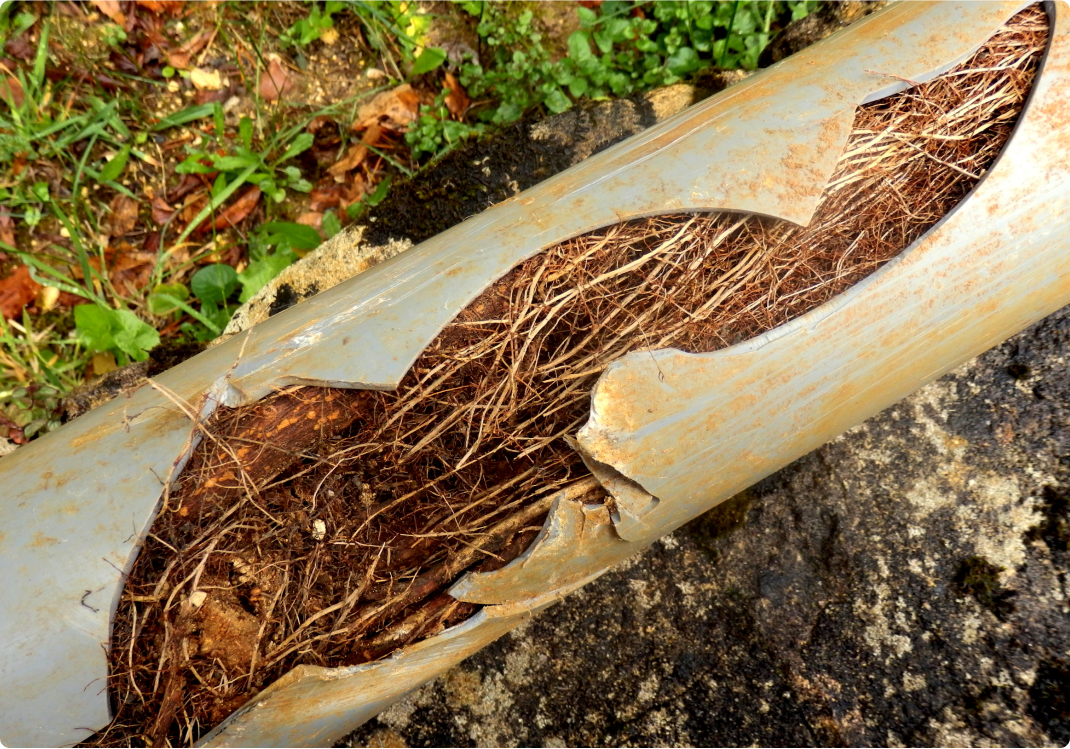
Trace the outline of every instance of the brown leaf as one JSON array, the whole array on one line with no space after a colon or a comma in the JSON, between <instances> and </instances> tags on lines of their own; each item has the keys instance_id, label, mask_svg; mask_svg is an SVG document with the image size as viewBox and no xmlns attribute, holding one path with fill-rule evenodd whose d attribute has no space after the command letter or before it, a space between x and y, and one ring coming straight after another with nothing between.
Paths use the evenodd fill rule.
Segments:
<instances>
[{"instance_id":1,"label":"brown leaf","mask_svg":"<svg viewBox=\"0 0 1070 749\"><path fill-rule=\"evenodd\" d=\"M0 75L0 99L16 108L20 107L23 103L25 99L24 91L20 83L14 76L6 75Z\"/></svg>"},{"instance_id":2,"label":"brown leaf","mask_svg":"<svg viewBox=\"0 0 1070 749\"><path fill-rule=\"evenodd\" d=\"M292 88L293 82L288 72L277 59L272 58L269 62L268 70L262 72L258 87L259 95L268 101L273 101L281 97Z\"/></svg>"},{"instance_id":3,"label":"brown leaf","mask_svg":"<svg viewBox=\"0 0 1070 749\"><path fill-rule=\"evenodd\" d=\"M125 14L121 10L119 0L90 0L92 5L113 21L121 26L125 26L126 20Z\"/></svg>"},{"instance_id":4,"label":"brown leaf","mask_svg":"<svg viewBox=\"0 0 1070 749\"><path fill-rule=\"evenodd\" d=\"M157 14L165 12L172 16L176 16L181 12L183 3L182 0L136 0L136 5L145 8L151 12Z\"/></svg>"},{"instance_id":5,"label":"brown leaf","mask_svg":"<svg viewBox=\"0 0 1070 749\"><path fill-rule=\"evenodd\" d=\"M460 120L466 112L470 104L470 99L464 89L456 78L451 73L447 72L445 76L446 85L449 90L445 103L451 115Z\"/></svg>"},{"instance_id":6,"label":"brown leaf","mask_svg":"<svg viewBox=\"0 0 1070 749\"><path fill-rule=\"evenodd\" d=\"M395 130L404 130L417 119L419 104L419 94L413 90L409 84L403 84L392 90L381 92L359 108L352 129L364 129L380 123Z\"/></svg>"},{"instance_id":7,"label":"brown leaf","mask_svg":"<svg viewBox=\"0 0 1070 749\"><path fill-rule=\"evenodd\" d=\"M15 246L16 240L14 232L14 221L10 215L5 212L0 214L0 241L13 247Z\"/></svg>"},{"instance_id":8,"label":"brown leaf","mask_svg":"<svg viewBox=\"0 0 1070 749\"><path fill-rule=\"evenodd\" d=\"M192 56L200 53L208 44L214 36L214 31L211 29L207 29L188 40L180 46L179 52Z\"/></svg>"},{"instance_id":9,"label":"brown leaf","mask_svg":"<svg viewBox=\"0 0 1070 749\"><path fill-rule=\"evenodd\" d=\"M328 172L338 179L350 170L355 168L361 164L368 153L368 146L377 146L382 131L378 124L373 123L368 128L361 140L361 142L350 147L344 157L329 168Z\"/></svg>"},{"instance_id":10,"label":"brown leaf","mask_svg":"<svg viewBox=\"0 0 1070 749\"><path fill-rule=\"evenodd\" d=\"M29 35L25 33L16 38L10 39L4 45L5 51L12 56L25 62L28 62L34 59L36 54L36 46L29 39Z\"/></svg>"},{"instance_id":11,"label":"brown leaf","mask_svg":"<svg viewBox=\"0 0 1070 749\"><path fill-rule=\"evenodd\" d=\"M361 142L350 146L344 157L331 166L327 171L337 178L342 177L348 171L357 167L364 159L368 153L368 147Z\"/></svg>"},{"instance_id":12,"label":"brown leaf","mask_svg":"<svg viewBox=\"0 0 1070 749\"><path fill-rule=\"evenodd\" d=\"M317 230L319 232L322 228L323 213L310 211L302 214L296 219L296 223L308 226Z\"/></svg>"},{"instance_id":13,"label":"brown leaf","mask_svg":"<svg viewBox=\"0 0 1070 749\"><path fill-rule=\"evenodd\" d=\"M185 174L176 188L170 192L166 194L166 202L174 204L179 202L191 193L200 188L206 186L200 175L194 174Z\"/></svg>"},{"instance_id":14,"label":"brown leaf","mask_svg":"<svg viewBox=\"0 0 1070 749\"><path fill-rule=\"evenodd\" d=\"M318 185L310 192L310 210L323 212L321 211L337 207L341 200L344 189L343 185L338 183L332 183L325 185Z\"/></svg>"},{"instance_id":15,"label":"brown leaf","mask_svg":"<svg viewBox=\"0 0 1070 749\"><path fill-rule=\"evenodd\" d=\"M114 252L110 265L109 277L113 286L122 292L133 294L147 286L151 279L153 269L157 257L156 253L136 250L127 243L123 241Z\"/></svg>"},{"instance_id":16,"label":"brown leaf","mask_svg":"<svg viewBox=\"0 0 1070 749\"><path fill-rule=\"evenodd\" d=\"M155 223L162 226L168 222L176 213L176 209L170 205L161 197L157 196L152 201L151 207L152 209L152 218Z\"/></svg>"},{"instance_id":17,"label":"brown leaf","mask_svg":"<svg viewBox=\"0 0 1070 749\"><path fill-rule=\"evenodd\" d=\"M253 186L248 190L224 211L216 220L214 226L216 231L237 225L249 215L255 208L261 195L260 187Z\"/></svg>"},{"instance_id":18,"label":"brown leaf","mask_svg":"<svg viewBox=\"0 0 1070 749\"><path fill-rule=\"evenodd\" d=\"M193 102L197 105L212 103L221 103L226 101L230 97L229 90L225 88L217 90L201 90L196 92Z\"/></svg>"},{"instance_id":19,"label":"brown leaf","mask_svg":"<svg viewBox=\"0 0 1070 749\"><path fill-rule=\"evenodd\" d=\"M21 314L24 307L34 301L37 293L42 286L31 278L29 268L25 265L19 265L8 278L0 279L0 311L6 319L10 319Z\"/></svg>"},{"instance_id":20,"label":"brown leaf","mask_svg":"<svg viewBox=\"0 0 1070 749\"><path fill-rule=\"evenodd\" d=\"M122 194L117 194L110 203L111 216L109 221L111 237L122 237L133 229L137 223L138 217L138 202Z\"/></svg>"}]
</instances>

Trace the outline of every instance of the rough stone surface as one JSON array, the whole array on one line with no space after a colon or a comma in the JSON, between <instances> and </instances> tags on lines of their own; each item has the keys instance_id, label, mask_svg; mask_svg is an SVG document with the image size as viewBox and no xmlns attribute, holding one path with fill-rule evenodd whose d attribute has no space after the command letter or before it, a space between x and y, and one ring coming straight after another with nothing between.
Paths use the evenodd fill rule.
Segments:
<instances>
[{"instance_id":1,"label":"rough stone surface","mask_svg":"<svg viewBox=\"0 0 1070 749\"><path fill-rule=\"evenodd\" d=\"M1070 312L1067 308L964 366L705 515L392 707L348 738L347 745L417 746L712 745L1064 746L1070 739L1070 623L1067 587L1070 481Z\"/></svg>"}]
</instances>

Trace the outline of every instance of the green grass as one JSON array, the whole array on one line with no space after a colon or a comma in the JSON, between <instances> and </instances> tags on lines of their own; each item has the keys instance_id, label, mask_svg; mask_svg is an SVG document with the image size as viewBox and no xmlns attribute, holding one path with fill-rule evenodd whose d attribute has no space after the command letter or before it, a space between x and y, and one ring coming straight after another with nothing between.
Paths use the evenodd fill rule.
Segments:
<instances>
[{"instance_id":1,"label":"green grass","mask_svg":"<svg viewBox=\"0 0 1070 749\"><path fill-rule=\"evenodd\" d=\"M347 3L330 0L320 3L184 5L190 19L158 18L163 37L177 44L194 33L186 27L197 17L240 71L254 65L246 84L255 102L255 115L229 119L220 103L188 104L159 119L143 99L161 94L190 73L162 60L134 71L99 67L107 59L130 59L144 49L108 18L74 25L82 40L57 37L69 29L48 6L8 3L0 11L0 41L36 37L28 60L0 76L0 175L0 211L13 219L20 239L0 246L9 257L3 271L23 262L38 283L82 298L85 304L18 317L0 324L0 431L29 438L56 426L56 399L84 380L89 362L144 360L161 339L209 341L220 333L238 305L322 239L318 231L295 222L293 205L302 204L323 171L306 157L316 138L307 128L318 116L340 123L339 157L358 137L347 129L363 99L408 81L415 87L442 92L423 108L397 149L369 148L385 167L360 202L322 215L322 231L329 237L387 195L391 173L408 177L461 142L507 124L533 109L559 113L583 100L618 97L679 81L706 67L751 68L778 27L813 10L814 0L735 2L605 2L595 11L575 5L577 28L563 41L540 36L539 4L469 1L446 8L449 19L433 16L414 3L391 1ZM288 55L301 69L345 28L358 39L370 61L387 76L376 89L318 108L264 101L255 84L272 50ZM140 235L156 229L160 236L147 283L133 289L113 283L106 222L117 195L138 202ZM205 201L181 221L173 217L157 228L143 218L151 206L146 184L160 196L187 175L210 175ZM426 43L436 23L450 21L474 29L481 59L448 60L446 51ZM259 225L214 228L221 218L259 190ZM445 71L450 70L474 104L466 113L449 112ZM176 164L160 164L160 142L183 138ZM120 82L120 91L106 91L90 80L99 71ZM89 77L57 72L81 65Z\"/></svg>"}]
</instances>

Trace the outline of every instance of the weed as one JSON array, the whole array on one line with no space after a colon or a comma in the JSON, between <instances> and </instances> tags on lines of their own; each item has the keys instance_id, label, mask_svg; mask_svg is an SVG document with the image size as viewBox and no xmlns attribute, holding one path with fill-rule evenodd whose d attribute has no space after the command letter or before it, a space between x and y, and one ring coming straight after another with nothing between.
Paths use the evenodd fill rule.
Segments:
<instances>
[{"instance_id":1,"label":"weed","mask_svg":"<svg viewBox=\"0 0 1070 749\"><path fill-rule=\"evenodd\" d=\"M337 0L327 0L322 11L316 3L311 3L309 7L309 15L305 18L301 19L279 35L279 40L283 45L304 48L316 40L320 39L323 34L334 26L333 15L343 9L346 4Z\"/></svg>"}]
</instances>

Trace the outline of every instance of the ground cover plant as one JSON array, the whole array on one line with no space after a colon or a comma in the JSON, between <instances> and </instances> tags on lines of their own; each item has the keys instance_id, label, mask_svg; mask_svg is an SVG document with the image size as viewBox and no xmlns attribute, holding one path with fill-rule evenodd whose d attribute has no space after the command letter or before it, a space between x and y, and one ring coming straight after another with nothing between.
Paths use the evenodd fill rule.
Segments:
<instances>
[{"instance_id":1,"label":"ground cover plant","mask_svg":"<svg viewBox=\"0 0 1070 749\"><path fill-rule=\"evenodd\" d=\"M0 308L0 443L6 451L61 423L60 398L86 381L157 352L206 342L220 333L237 306L291 263L383 199L387 190L466 138L479 136L534 109L558 113L582 100L621 96L680 80L704 67L754 68L761 48L782 26L814 9L815 1L759 2L406 3L400 2L185 3L180 0L96 0L90 3L7 2L0 11Z\"/></svg>"},{"instance_id":2,"label":"ground cover plant","mask_svg":"<svg viewBox=\"0 0 1070 749\"><path fill-rule=\"evenodd\" d=\"M426 349L396 392L293 387L239 409L219 409L176 488L168 493L121 602L112 649L112 690L117 720L98 742L191 743L265 685L298 663L338 666L371 661L469 616L474 609L443 592L465 569L495 569L527 547L557 489L591 502L605 498L564 439L586 420L589 389L607 363L636 348L672 346L706 352L752 337L814 308L880 267L947 214L994 162L1022 109L1045 41L1047 16L1036 6L1021 13L972 57L942 77L858 109L849 141L810 226L740 215L661 216L608 227L549 248L511 271L464 309Z\"/></svg>"}]
</instances>

